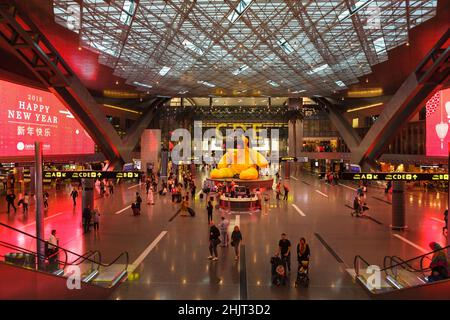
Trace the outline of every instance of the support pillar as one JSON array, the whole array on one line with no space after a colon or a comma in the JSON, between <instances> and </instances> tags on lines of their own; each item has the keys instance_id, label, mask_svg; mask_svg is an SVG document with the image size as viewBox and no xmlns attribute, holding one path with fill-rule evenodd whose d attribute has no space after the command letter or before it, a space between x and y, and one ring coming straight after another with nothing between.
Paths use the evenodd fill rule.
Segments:
<instances>
[{"instance_id":1,"label":"support pillar","mask_svg":"<svg viewBox=\"0 0 450 320\"><path fill-rule=\"evenodd\" d=\"M168 171L168 165L169 155L169 151L165 150L164 149L161 153L161 169L160 174L161 178L165 178L167 181Z\"/></svg>"},{"instance_id":2,"label":"support pillar","mask_svg":"<svg viewBox=\"0 0 450 320\"><path fill-rule=\"evenodd\" d=\"M94 186L95 180L93 179L82 179L82 210L87 207L89 206L89 208L94 209Z\"/></svg>"},{"instance_id":3,"label":"support pillar","mask_svg":"<svg viewBox=\"0 0 450 320\"><path fill-rule=\"evenodd\" d=\"M284 178L286 179L290 179L290 164L287 160L285 163L284 161Z\"/></svg>"},{"instance_id":4,"label":"support pillar","mask_svg":"<svg viewBox=\"0 0 450 320\"><path fill-rule=\"evenodd\" d=\"M303 144L303 121L298 119L296 121L295 129L296 141L295 139L296 146L295 153L295 157L299 158L301 155ZM297 176L300 174L300 163L298 162L294 162L295 170L294 175Z\"/></svg>"},{"instance_id":5,"label":"support pillar","mask_svg":"<svg viewBox=\"0 0 450 320\"><path fill-rule=\"evenodd\" d=\"M36 201L35 205L36 211L36 237L41 240L38 240L36 246L36 251L38 255L37 260L39 270L45 270L45 242L43 240L45 236L44 233L43 198L43 175L42 168L43 164L42 155L42 142L35 142L35 171L34 169L35 191Z\"/></svg>"},{"instance_id":6,"label":"support pillar","mask_svg":"<svg viewBox=\"0 0 450 320\"><path fill-rule=\"evenodd\" d=\"M394 230L398 230L402 231L407 228L406 223L406 219L405 196L404 192L405 188L405 181L393 181L392 204L392 221L391 228Z\"/></svg>"}]
</instances>

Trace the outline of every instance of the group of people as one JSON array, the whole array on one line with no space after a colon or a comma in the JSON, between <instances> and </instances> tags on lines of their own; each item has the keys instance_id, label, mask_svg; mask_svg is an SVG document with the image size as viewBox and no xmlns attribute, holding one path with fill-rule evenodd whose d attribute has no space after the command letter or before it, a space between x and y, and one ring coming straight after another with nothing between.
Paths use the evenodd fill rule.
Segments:
<instances>
[{"instance_id":1,"label":"group of people","mask_svg":"<svg viewBox=\"0 0 450 320\"><path fill-rule=\"evenodd\" d=\"M99 231L99 220L100 214L98 208L96 207L92 210L90 205L88 205L83 209L82 216L82 221L84 233L88 233L90 230L91 223L92 224L95 231Z\"/></svg>"},{"instance_id":2,"label":"group of people","mask_svg":"<svg viewBox=\"0 0 450 320\"><path fill-rule=\"evenodd\" d=\"M331 185L338 185L339 181L339 174L336 172L331 172L331 171L326 173L324 178L326 183L330 184Z\"/></svg>"},{"instance_id":3,"label":"group of people","mask_svg":"<svg viewBox=\"0 0 450 320\"><path fill-rule=\"evenodd\" d=\"M17 207L15 206L15 202L16 196L13 189L9 189L6 195L7 211L8 215L11 211L11 207L13 209L15 214L17 211ZM30 195L26 191L20 198L18 201L17 206L22 206L22 208L23 214L27 214L29 210L30 200L31 200ZM49 195L47 191L43 191L43 201L44 209L48 209L48 203Z\"/></svg>"},{"instance_id":4,"label":"group of people","mask_svg":"<svg viewBox=\"0 0 450 320\"><path fill-rule=\"evenodd\" d=\"M281 185L281 181L278 181L277 185L276 183L276 200L280 200L281 190L282 186ZM289 187L285 184L283 184L284 195L283 200L288 200Z\"/></svg>"},{"instance_id":5,"label":"group of people","mask_svg":"<svg viewBox=\"0 0 450 320\"><path fill-rule=\"evenodd\" d=\"M109 195L107 194L112 195L114 192L114 186L111 180L107 180L106 183L104 179L101 179L99 184L100 190L100 195L102 196ZM106 188L108 189L108 193L106 192Z\"/></svg>"},{"instance_id":6,"label":"group of people","mask_svg":"<svg viewBox=\"0 0 450 320\"><path fill-rule=\"evenodd\" d=\"M169 175L167 181L162 183L162 188L159 193L160 195L164 195L170 192L172 196L172 203L180 203L184 200L189 200L189 196L193 199L195 198L196 188L195 182L192 176L189 172L185 172L182 176L182 180L178 178L175 174L171 173ZM182 191L184 186L184 192Z\"/></svg>"},{"instance_id":7,"label":"group of people","mask_svg":"<svg viewBox=\"0 0 450 320\"><path fill-rule=\"evenodd\" d=\"M286 233L282 233L278 245L279 250L275 254L271 259L272 271L271 273L272 277L272 283L276 285L283 285L287 284L288 276L291 272L291 242L287 237ZM298 276L301 275L307 275L309 268L310 254L311 254L309 245L304 237L301 237L299 243L297 244L296 251L298 265L297 272Z\"/></svg>"},{"instance_id":8,"label":"group of people","mask_svg":"<svg viewBox=\"0 0 450 320\"><path fill-rule=\"evenodd\" d=\"M210 256L207 258L214 261L218 261L218 254L217 247L220 243L222 247L228 247L229 243L234 249L236 262L239 258L240 250L240 246L243 240L242 234L239 228L239 226L235 225L231 234L231 243L228 233L229 224L230 224L229 220L222 216L221 221L217 227L212 219L209 223L210 224L209 235L209 250Z\"/></svg>"}]
</instances>

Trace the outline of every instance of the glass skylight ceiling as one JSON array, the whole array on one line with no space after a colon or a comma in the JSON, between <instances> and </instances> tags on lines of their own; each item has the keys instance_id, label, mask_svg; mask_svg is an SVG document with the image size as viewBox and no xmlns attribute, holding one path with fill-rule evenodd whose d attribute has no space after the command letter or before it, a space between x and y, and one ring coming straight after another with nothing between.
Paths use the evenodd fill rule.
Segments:
<instances>
[{"instance_id":1,"label":"glass skylight ceiling","mask_svg":"<svg viewBox=\"0 0 450 320\"><path fill-rule=\"evenodd\" d=\"M349 0L342 1L254 0L222 1L128 0L83 0L81 7L75 0L53 0L55 21L79 35L80 45L99 53L99 62L114 69L114 74L124 78L128 84L136 86L140 90L172 96L185 92L192 96L225 95L230 94L280 96L301 91L303 95L326 95L357 82L357 78L370 73L373 65L387 60L389 50L407 42L407 27L412 28L433 17L436 9L437 1L409 1L409 11L406 7L407 1Z\"/></svg>"}]
</instances>

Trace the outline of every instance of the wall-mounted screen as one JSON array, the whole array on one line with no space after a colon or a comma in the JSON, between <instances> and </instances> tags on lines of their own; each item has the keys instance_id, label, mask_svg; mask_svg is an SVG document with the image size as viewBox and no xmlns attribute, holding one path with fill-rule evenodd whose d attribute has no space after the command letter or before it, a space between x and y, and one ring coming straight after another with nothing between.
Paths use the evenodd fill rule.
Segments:
<instances>
[{"instance_id":1,"label":"wall-mounted screen","mask_svg":"<svg viewBox=\"0 0 450 320\"><path fill-rule=\"evenodd\" d=\"M0 80L0 157L29 156L34 155L34 141L42 141L43 155L91 154L95 152L95 146L94 142L78 121L74 117L52 93L37 89Z\"/></svg>"}]
</instances>

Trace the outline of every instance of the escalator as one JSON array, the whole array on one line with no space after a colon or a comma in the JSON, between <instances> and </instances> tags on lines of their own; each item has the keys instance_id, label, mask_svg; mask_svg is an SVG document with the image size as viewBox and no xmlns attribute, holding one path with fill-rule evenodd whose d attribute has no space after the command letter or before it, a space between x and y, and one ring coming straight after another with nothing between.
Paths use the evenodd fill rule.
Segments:
<instances>
[{"instance_id":1,"label":"escalator","mask_svg":"<svg viewBox=\"0 0 450 320\"><path fill-rule=\"evenodd\" d=\"M103 263L100 251L88 251L82 255L58 246L49 250L48 245L45 241L25 232L2 223L0 223L0 235L11 234L7 239L13 239L6 242L0 236L0 300L7 299L107 299L117 287L126 279L129 260L127 252L122 252L110 263ZM45 242L46 248L44 256L36 251L36 245L39 241ZM15 239L20 244L12 243Z\"/></svg>"},{"instance_id":2,"label":"escalator","mask_svg":"<svg viewBox=\"0 0 450 320\"><path fill-rule=\"evenodd\" d=\"M370 296L375 299L424 299L429 300L450 299L450 278L429 282L428 279L431 273L429 266L433 256L441 251L446 252L450 246L445 247L408 260L404 260L397 256L387 256L384 258L383 267L379 272L380 277L376 277L375 268L363 258L357 254L354 260L354 269L356 281L367 290Z\"/></svg>"}]
</instances>

